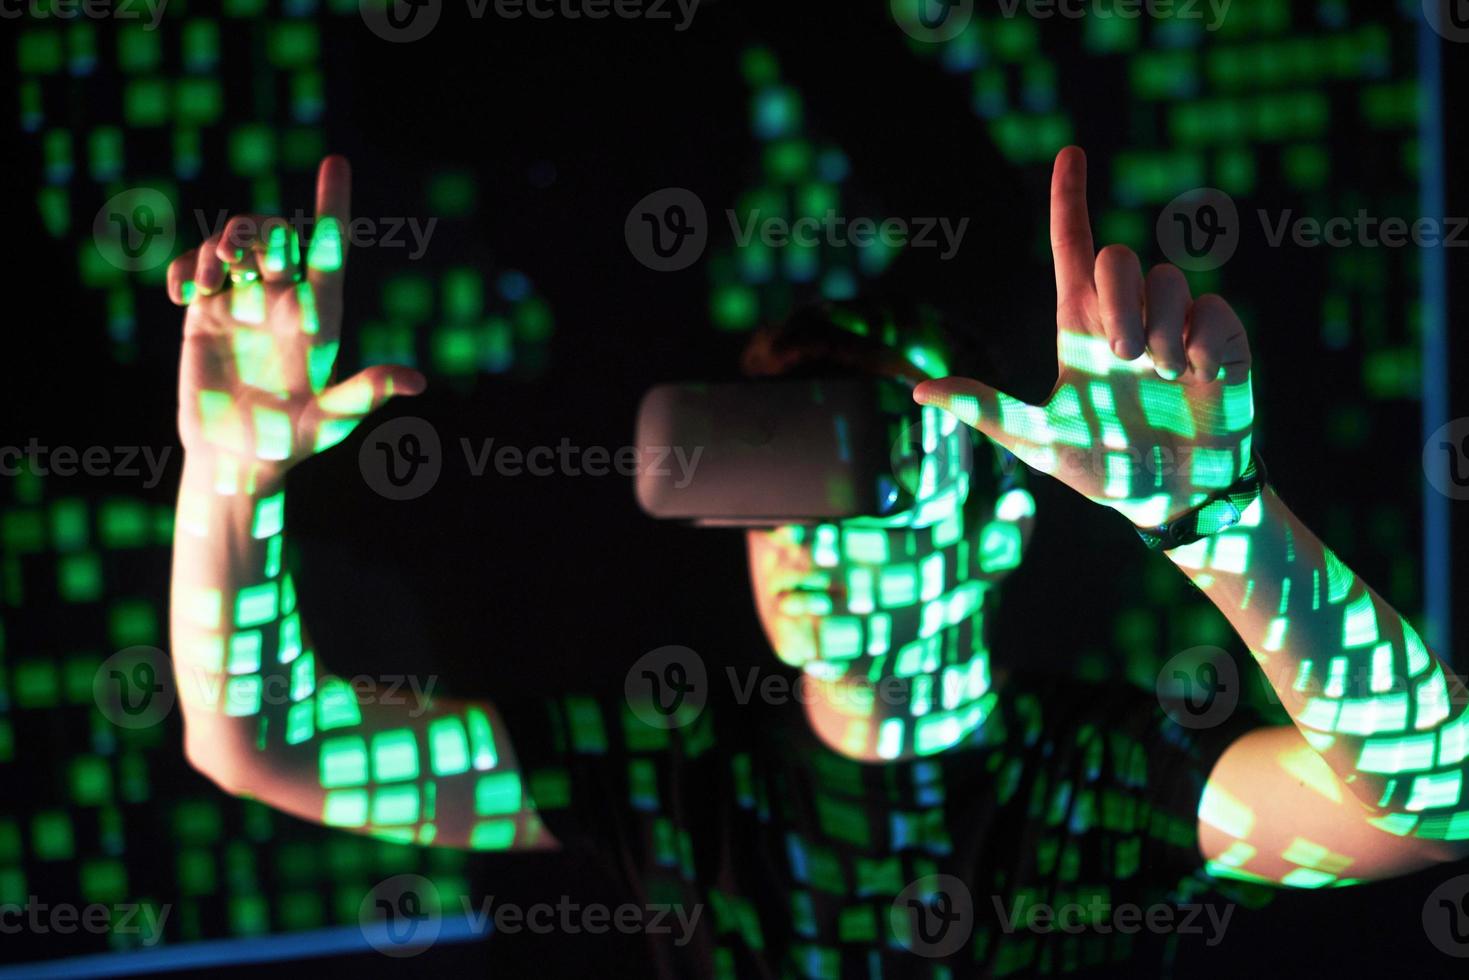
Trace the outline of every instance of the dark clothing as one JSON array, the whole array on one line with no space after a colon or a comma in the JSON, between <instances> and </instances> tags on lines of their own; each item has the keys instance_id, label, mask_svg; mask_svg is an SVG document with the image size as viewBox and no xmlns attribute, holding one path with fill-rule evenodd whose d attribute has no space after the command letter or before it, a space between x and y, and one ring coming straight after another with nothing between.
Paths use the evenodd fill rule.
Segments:
<instances>
[{"instance_id":1,"label":"dark clothing","mask_svg":"<svg viewBox=\"0 0 1469 980\"><path fill-rule=\"evenodd\" d=\"M662 972L678 977L944 977L1065 974L1131 961L1139 975L1158 974L1167 937L1152 935L1136 916L1128 933L1112 928L1114 910L1127 903L1145 909L1203 888L1195 821L1202 788L1219 754L1250 725L1245 719L1195 732L1176 724L1145 691L1023 675L1008 679L993 710L971 737L944 753L915 761L875 764L853 761L826 748L809 728L801 705L708 704L693 723L669 731L643 723L621 697L565 697L502 708L531 791L550 829L566 847L593 847L643 903L701 909L692 939L680 945L677 925L649 938ZM1025 924L1037 904L1051 905L1071 931Z\"/></svg>"}]
</instances>

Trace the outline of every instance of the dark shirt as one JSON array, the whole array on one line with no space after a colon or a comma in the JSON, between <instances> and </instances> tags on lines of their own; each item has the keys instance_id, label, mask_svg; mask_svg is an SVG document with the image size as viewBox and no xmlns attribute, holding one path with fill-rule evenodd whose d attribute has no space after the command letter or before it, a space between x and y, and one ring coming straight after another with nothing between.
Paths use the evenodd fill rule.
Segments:
<instances>
[{"instance_id":1,"label":"dark shirt","mask_svg":"<svg viewBox=\"0 0 1469 980\"><path fill-rule=\"evenodd\" d=\"M648 939L660 972L678 977L946 977L1067 974L1128 962L1142 975L1157 975L1168 939L1144 924L1148 907L1177 902L1206 886L1197 845L1196 816L1204 782L1221 752L1250 725L1241 717L1214 728L1192 730L1174 723L1147 691L1019 674L1008 679L995 708L971 738L932 758L882 764L853 761L820 743L795 700L778 706L710 702L692 723L671 730L648 725L620 697L566 697L502 708L530 790L549 828L567 848L593 848L641 904L700 911L690 938L670 915ZM1062 928L1030 916L1043 905L1064 916ZM1144 911L1128 920L1113 915L1128 904Z\"/></svg>"}]
</instances>

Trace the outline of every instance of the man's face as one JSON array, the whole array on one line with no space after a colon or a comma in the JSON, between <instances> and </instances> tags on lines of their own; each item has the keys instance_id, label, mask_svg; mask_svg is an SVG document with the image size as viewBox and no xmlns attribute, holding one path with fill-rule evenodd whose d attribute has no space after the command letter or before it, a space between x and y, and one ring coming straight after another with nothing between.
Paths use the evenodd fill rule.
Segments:
<instances>
[{"instance_id":1,"label":"man's face","mask_svg":"<svg viewBox=\"0 0 1469 980\"><path fill-rule=\"evenodd\" d=\"M941 650L947 632L980 611L984 594L1002 574L1017 565L1032 508L1023 489L999 507L994 500L969 500L973 467L967 434L947 413L925 411L922 438L914 440L915 508L891 519L861 518L816 525L794 525L747 531L751 579L759 617L768 639L782 661L836 678L859 671L873 681L882 676L911 676L915 669L966 658L974 651ZM997 515L977 527L969 527L965 515ZM1012 520L999 519L1000 509Z\"/></svg>"},{"instance_id":2,"label":"man's face","mask_svg":"<svg viewBox=\"0 0 1469 980\"><path fill-rule=\"evenodd\" d=\"M954 549L942 547L925 531L876 529L839 523L813 526L790 526L746 532L751 576L759 618L769 641L782 662L799 667L864 663L919 638L918 605L934 588L932 583L947 570L942 565L955 559Z\"/></svg>"}]
</instances>

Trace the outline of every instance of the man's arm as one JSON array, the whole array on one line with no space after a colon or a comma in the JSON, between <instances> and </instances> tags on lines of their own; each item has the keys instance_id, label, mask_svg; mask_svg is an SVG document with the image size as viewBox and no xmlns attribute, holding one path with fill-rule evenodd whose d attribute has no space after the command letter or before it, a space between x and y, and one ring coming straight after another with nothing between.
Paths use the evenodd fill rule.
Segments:
<instances>
[{"instance_id":1,"label":"man's arm","mask_svg":"<svg viewBox=\"0 0 1469 980\"><path fill-rule=\"evenodd\" d=\"M330 382L340 335L342 283L350 176L345 159L329 158L319 174L317 220L304 263L293 227L237 216L223 231L169 267L169 295L187 308L180 371L179 426L187 454L175 528L171 621L174 666L190 762L228 792L252 798L311 821L405 842L490 849L535 847L553 844L529 800L500 718L490 704L444 700L429 703L351 685L326 671L305 628L284 554L285 474L292 465L343 440L368 413L395 394L415 394L425 383L412 369L377 365L338 385Z\"/></svg>"},{"instance_id":2,"label":"man's arm","mask_svg":"<svg viewBox=\"0 0 1469 980\"><path fill-rule=\"evenodd\" d=\"M1213 873L1311 887L1393 876L1434 863L1469 857L1469 810L1463 791L1469 744L1469 699L1455 674L1431 652L1410 624L1352 572L1268 488L1239 527L1168 553L1173 560L1223 613L1247 645L1296 726L1252 732L1227 749L1208 781L1200 813L1200 843Z\"/></svg>"},{"instance_id":3,"label":"man's arm","mask_svg":"<svg viewBox=\"0 0 1469 980\"><path fill-rule=\"evenodd\" d=\"M1307 887L1385 877L1464 856L1469 820L1463 800L1466 724L1464 691L1401 616L1365 586L1267 489L1240 525L1170 554L1223 611L1257 657L1298 728L1259 729L1227 749L1207 784L1200 811L1200 843L1214 872ZM1185 275L1173 265L1157 266L1144 278L1138 256L1120 245L1095 252L1087 210L1085 157L1069 147L1057 156L1051 194L1051 238L1056 268L1058 382L1046 403L1032 406L974 379L952 378L923 383L914 393L919 402L945 408L1034 467L1146 529L1175 520L1239 481L1251 460L1253 430L1252 357L1243 325L1228 303L1216 294L1193 298Z\"/></svg>"},{"instance_id":4,"label":"man's arm","mask_svg":"<svg viewBox=\"0 0 1469 980\"><path fill-rule=\"evenodd\" d=\"M291 573L283 567L283 481L262 475L227 494L219 492L218 467L191 455L185 467L175 534L171 624L176 682L186 727L186 751L192 764L231 794L254 798L302 819L404 842L484 849L529 848L552 844L527 795L502 721L491 704L415 697L349 684L325 670L302 622Z\"/></svg>"}]
</instances>

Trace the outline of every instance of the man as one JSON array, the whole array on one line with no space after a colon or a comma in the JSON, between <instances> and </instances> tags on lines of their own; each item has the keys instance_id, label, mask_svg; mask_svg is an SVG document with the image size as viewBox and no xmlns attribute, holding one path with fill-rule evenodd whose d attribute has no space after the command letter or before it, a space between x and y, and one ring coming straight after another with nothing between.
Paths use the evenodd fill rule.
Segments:
<instances>
[{"instance_id":1,"label":"man","mask_svg":"<svg viewBox=\"0 0 1469 980\"><path fill-rule=\"evenodd\" d=\"M174 653L190 761L224 789L313 821L405 842L500 850L592 846L645 902L695 910L683 935L649 935L660 970L671 975L934 976L1072 971L1128 958L1139 938L1120 912L1178 899L1189 875L1309 888L1378 880L1465 856L1469 814L1462 791L1469 730L1462 687L1401 616L1353 575L1285 506L1253 461L1249 347L1240 321L1219 296L1192 297L1181 271L1164 265L1144 276L1136 256L1120 245L1094 251L1086 207L1084 155L1071 147L1057 156L1050 209L1058 298L1058 383L1045 405L1031 406L965 377L925 378L946 352L912 345L905 324L863 323L844 313L810 314L759 337L746 356L752 374L873 374L916 383L931 474L905 514L747 532L756 606L775 653L802 672L808 696L778 706L723 697L666 725L622 697L568 695L540 705L438 700L423 714L367 697L327 671L308 635L282 555L283 477L292 464L337 443L388 397L424 390L417 371L385 365L330 383L340 329L349 175L344 159L324 160L318 180L318 224L303 261L288 226L239 219L169 268L170 296L186 305L179 421L187 456L177 519L172 607ZM1145 693L992 671L983 623L998 584L1020 558L1034 512L1028 493L987 466L943 466L961 433L956 418L1088 498L1122 513L1227 616L1296 724L1253 728L1242 720L1192 732L1174 724Z\"/></svg>"}]
</instances>

